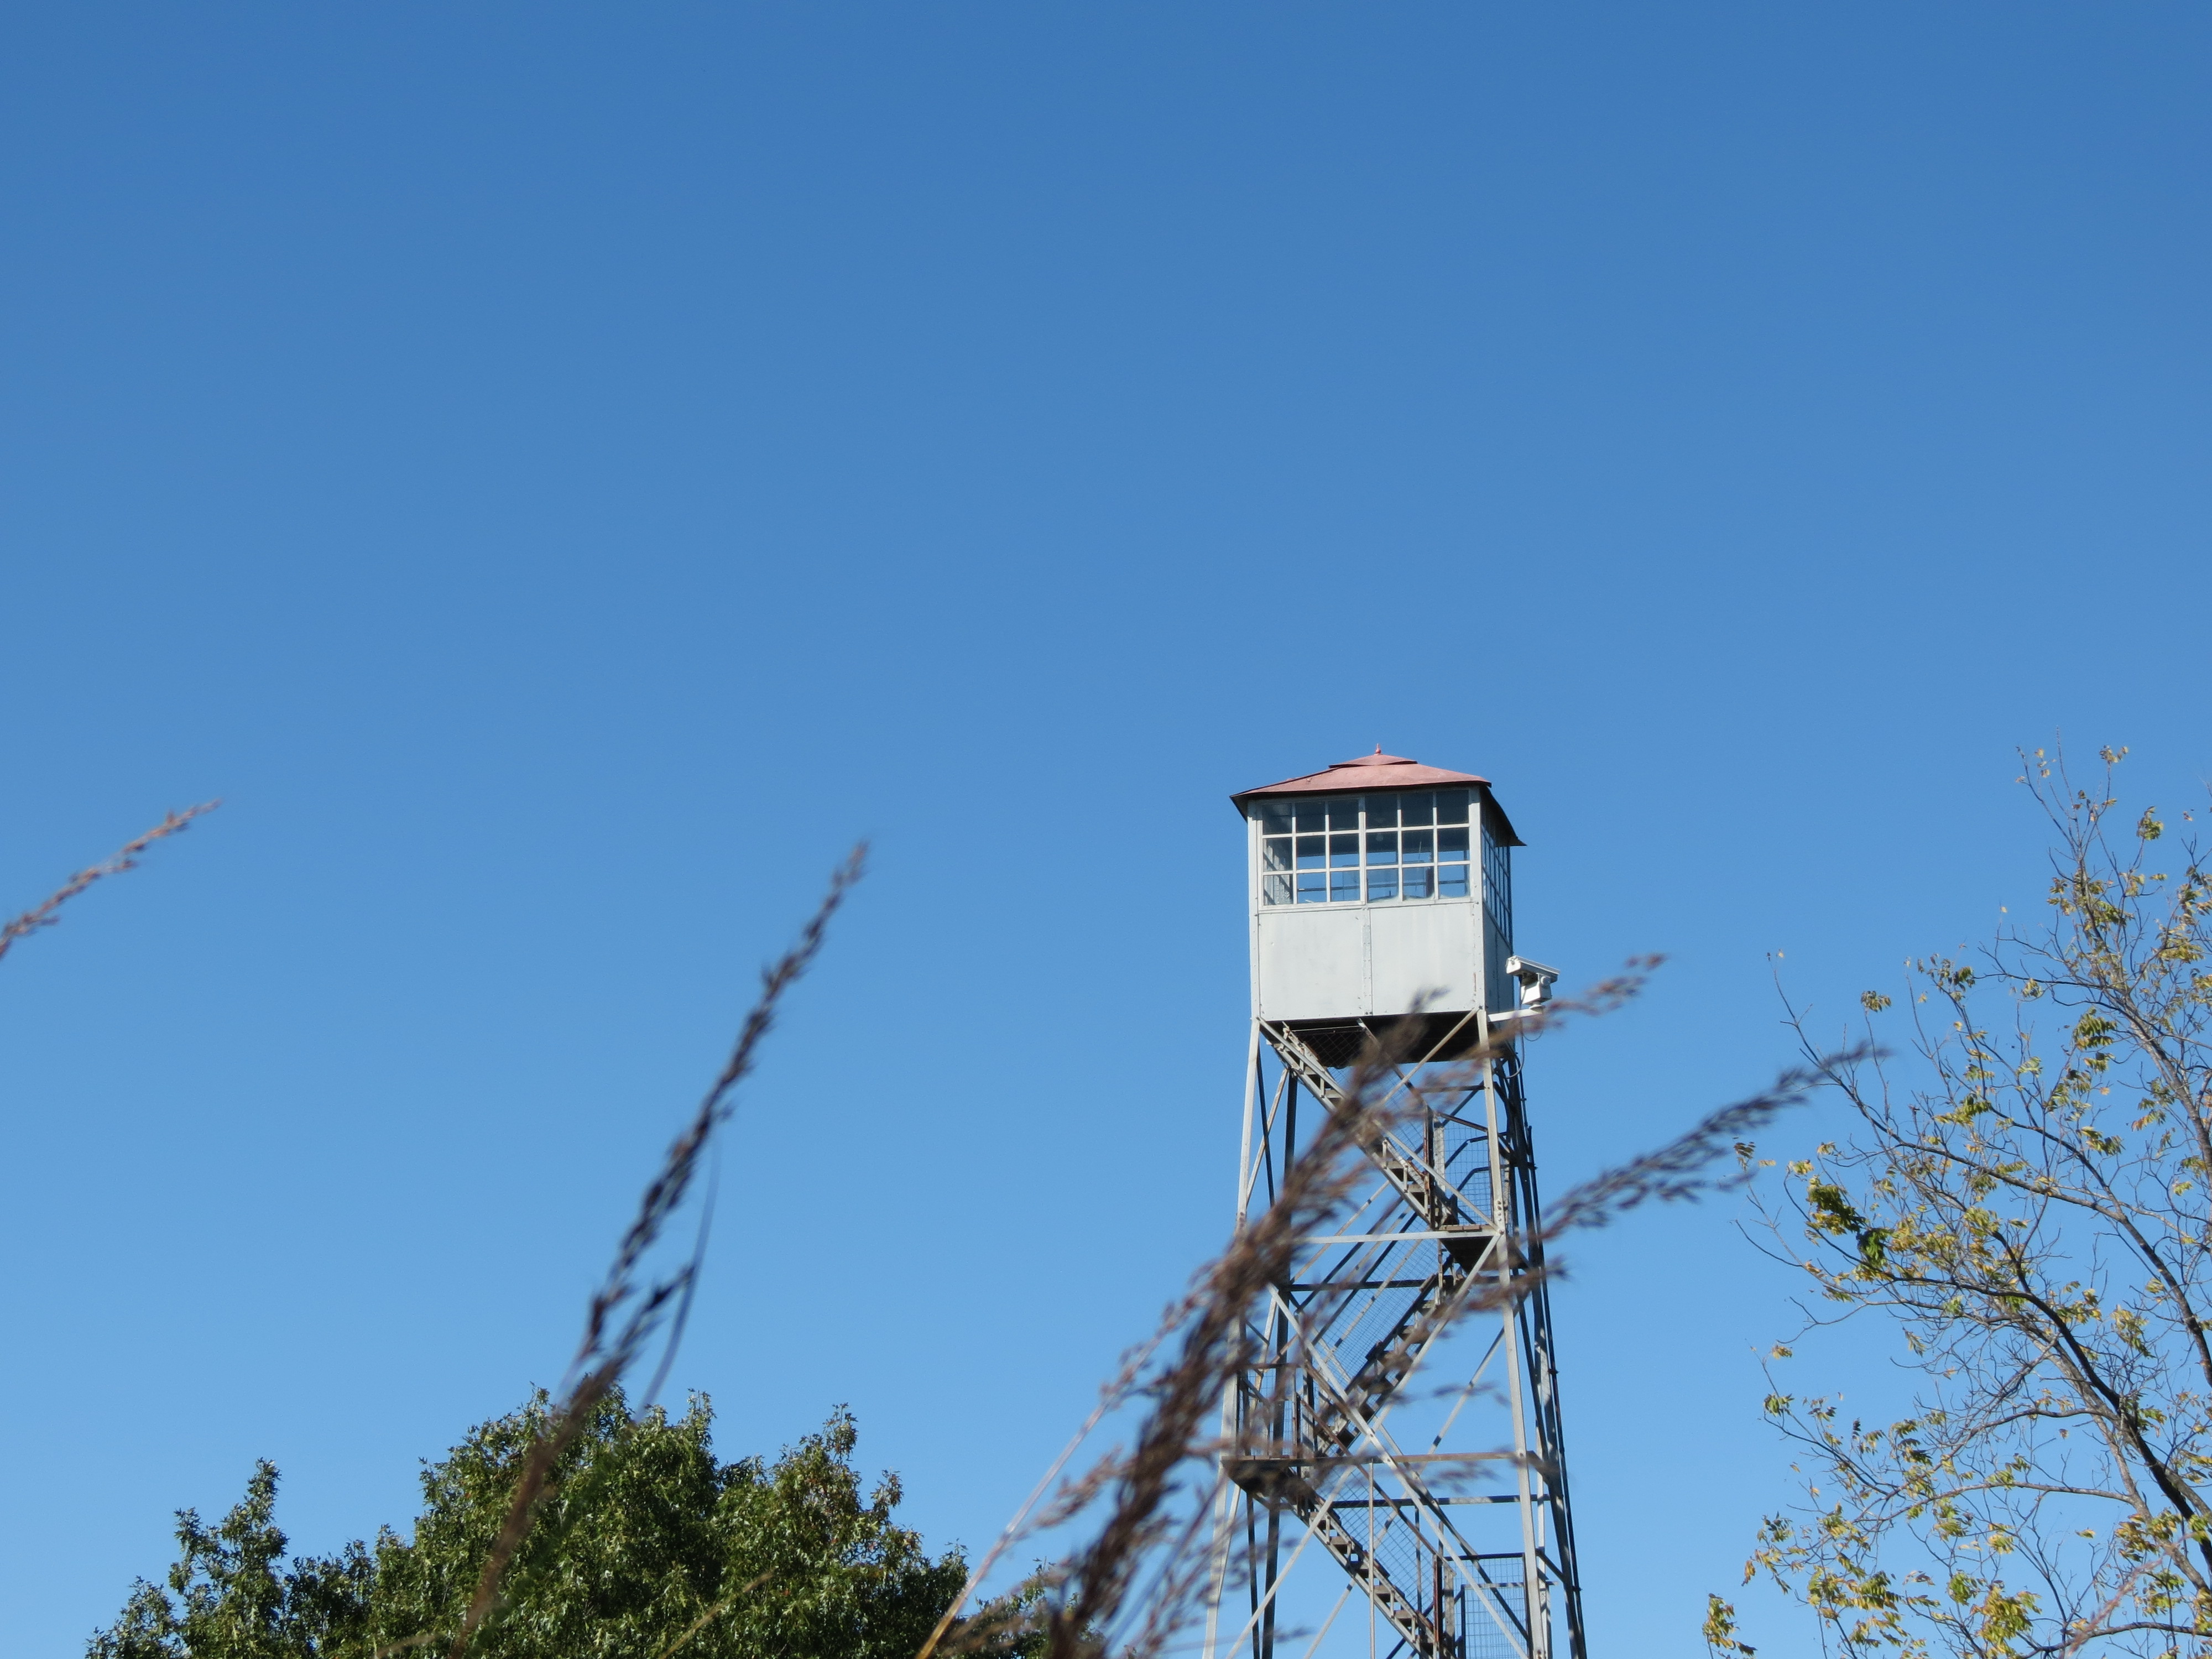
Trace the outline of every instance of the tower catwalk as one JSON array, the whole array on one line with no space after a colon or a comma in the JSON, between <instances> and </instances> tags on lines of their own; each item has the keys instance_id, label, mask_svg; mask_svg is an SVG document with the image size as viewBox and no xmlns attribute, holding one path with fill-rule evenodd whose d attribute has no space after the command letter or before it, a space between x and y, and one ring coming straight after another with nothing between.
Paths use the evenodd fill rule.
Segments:
<instances>
[{"instance_id":1,"label":"tower catwalk","mask_svg":"<svg viewBox=\"0 0 2212 1659\"><path fill-rule=\"evenodd\" d=\"M1515 1028L1548 994L1553 971L1513 955L1510 849L1520 842L1483 779L1377 754L1235 796L1249 835L1253 1018L1237 1194L1239 1225L1273 1200L1282 1175L1323 1115L1339 1110L1362 1052L1389 1056L1370 1075L1367 1100L1389 1112L1393 1130L1368 1147L1373 1180L1328 1233L1305 1238L1287 1274L1249 1314L1249 1364L1224 1401L1224 1483L1215 1516L1219 1570L1206 1623L1206 1659L1273 1659L1279 1635L1292 1654L1437 1659L1585 1659L1552 1331L1541 1276L1504 1296L1540 1266L1538 1193Z\"/></svg>"}]
</instances>

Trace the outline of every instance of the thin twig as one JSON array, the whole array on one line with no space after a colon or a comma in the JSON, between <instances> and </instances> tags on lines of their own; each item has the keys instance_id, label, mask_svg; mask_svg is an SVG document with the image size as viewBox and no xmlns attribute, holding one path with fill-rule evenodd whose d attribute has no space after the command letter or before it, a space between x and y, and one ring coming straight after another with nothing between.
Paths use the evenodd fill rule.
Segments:
<instances>
[{"instance_id":1,"label":"thin twig","mask_svg":"<svg viewBox=\"0 0 2212 1659\"><path fill-rule=\"evenodd\" d=\"M162 822L129 842L106 860L77 872L44 902L0 927L0 957L3 957L15 943L35 932L57 924L60 907L104 878L137 868L138 856L157 842L182 832L195 819L219 807L221 799L213 799L166 816Z\"/></svg>"}]
</instances>

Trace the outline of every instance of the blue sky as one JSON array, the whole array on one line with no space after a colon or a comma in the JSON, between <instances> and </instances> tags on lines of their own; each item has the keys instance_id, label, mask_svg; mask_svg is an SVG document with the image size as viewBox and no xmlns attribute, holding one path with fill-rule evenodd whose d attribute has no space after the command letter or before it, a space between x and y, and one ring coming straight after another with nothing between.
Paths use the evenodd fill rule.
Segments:
<instances>
[{"instance_id":1,"label":"blue sky","mask_svg":"<svg viewBox=\"0 0 2212 1659\"><path fill-rule=\"evenodd\" d=\"M2181 805L2212 763L2203 703L2212 18L2183 7L402 5L10 7L0 19L1 906L13 910L173 806L220 794L221 812L0 963L7 1322L25 1389L4 1430L0 1599L11 1651L69 1652L167 1561L171 1510L223 1508L267 1455L296 1544L321 1549L410 1514L416 1461L557 1375L614 1231L827 867L864 832L877 865L776 1042L730 1146L712 1267L675 1384L713 1393L726 1455L774 1449L846 1401L932 1541L987 1542L1228 1217L1245 1029L1241 832L1225 794L1381 746L1492 778L1520 830L1519 943L1581 979L1652 950L1672 960L1639 1007L1536 1052L1531 1109L1555 1188L1756 1086L1787 1058L1767 953L1820 1015L2036 897L2041 843L2014 744L2129 743L2139 798ZM1790 1316L1723 1205L1643 1218L1584 1243L1555 1304L1591 1626L1598 1648L1683 1656L1784 1479L1753 1357ZM1811 1651L1802 1621L1753 1598L1746 1626L1765 1656Z\"/></svg>"}]
</instances>

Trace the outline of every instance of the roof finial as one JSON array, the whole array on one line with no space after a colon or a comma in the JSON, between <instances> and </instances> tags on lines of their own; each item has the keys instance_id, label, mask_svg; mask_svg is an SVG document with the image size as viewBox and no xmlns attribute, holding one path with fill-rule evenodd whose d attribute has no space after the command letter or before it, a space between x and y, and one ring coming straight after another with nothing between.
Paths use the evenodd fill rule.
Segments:
<instances>
[{"instance_id":1,"label":"roof finial","mask_svg":"<svg viewBox=\"0 0 2212 1659\"><path fill-rule=\"evenodd\" d=\"M1379 742L1375 745L1374 753L1378 756L1382 753Z\"/></svg>"}]
</instances>

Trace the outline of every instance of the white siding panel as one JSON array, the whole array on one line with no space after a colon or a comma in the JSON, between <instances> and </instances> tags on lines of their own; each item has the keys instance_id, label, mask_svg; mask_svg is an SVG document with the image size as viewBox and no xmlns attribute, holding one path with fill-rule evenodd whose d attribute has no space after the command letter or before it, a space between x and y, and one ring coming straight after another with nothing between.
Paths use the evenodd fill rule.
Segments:
<instances>
[{"instance_id":1,"label":"white siding panel","mask_svg":"<svg viewBox=\"0 0 2212 1659\"><path fill-rule=\"evenodd\" d=\"M1464 1011L1475 1006L1477 956L1477 912L1474 904L1449 901L1428 904L1378 905L1370 910L1373 1013L1391 1014L1410 1012L1425 993L1430 1011Z\"/></svg>"},{"instance_id":2,"label":"white siding panel","mask_svg":"<svg viewBox=\"0 0 2212 1659\"><path fill-rule=\"evenodd\" d=\"M1259 1017L1272 1020L1352 1017L1368 1012L1364 993L1364 911L1360 908L1262 909L1258 919Z\"/></svg>"}]
</instances>

